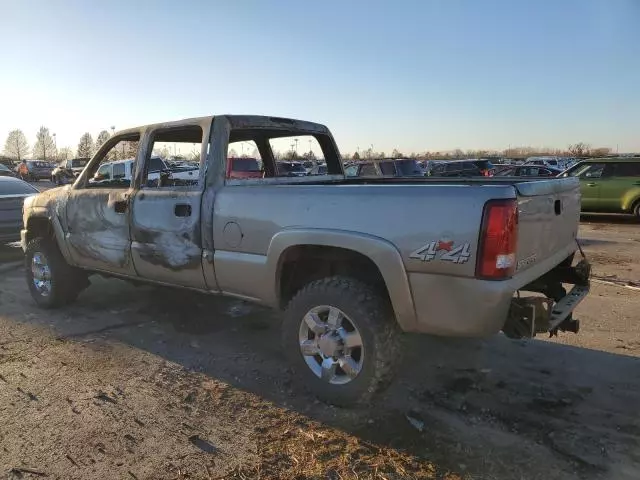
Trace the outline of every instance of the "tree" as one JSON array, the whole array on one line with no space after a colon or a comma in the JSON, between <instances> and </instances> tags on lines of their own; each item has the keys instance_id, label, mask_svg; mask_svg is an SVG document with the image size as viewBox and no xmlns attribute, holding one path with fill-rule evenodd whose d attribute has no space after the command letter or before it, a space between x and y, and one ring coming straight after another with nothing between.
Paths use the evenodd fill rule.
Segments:
<instances>
[{"instance_id":1,"label":"tree","mask_svg":"<svg viewBox=\"0 0 640 480\"><path fill-rule=\"evenodd\" d=\"M58 152L58 153L57 157L59 161L62 161L67 160L73 157L73 150L69 147L62 147Z\"/></svg>"},{"instance_id":2,"label":"tree","mask_svg":"<svg viewBox=\"0 0 640 480\"><path fill-rule=\"evenodd\" d=\"M310 150L310 151L303 154L303 157L304 159L313 161L316 160L316 156L314 152Z\"/></svg>"},{"instance_id":3,"label":"tree","mask_svg":"<svg viewBox=\"0 0 640 480\"><path fill-rule=\"evenodd\" d=\"M28 153L29 148L28 143L24 134L20 129L16 129L9 132L5 145L4 151L7 156L20 162Z\"/></svg>"},{"instance_id":4,"label":"tree","mask_svg":"<svg viewBox=\"0 0 640 480\"><path fill-rule=\"evenodd\" d=\"M571 155L577 157L582 157L588 155L590 151L590 145L583 142L580 142L575 144L569 145L568 150Z\"/></svg>"},{"instance_id":5,"label":"tree","mask_svg":"<svg viewBox=\"0 0 640 480\"><path fill-rule=\"evenodd\" d=\"M360 160L360 155L358 151L356 151L352 156L352 160Z\"/></svg>"},{"instance_id":6,"label":"tree","mask_svg":"<svg viewBox=\"0 0 640 480\"><path fill-rule=\"evenodd\" d=\"M41 126L36 135L36 142L33 148L33 155L35 159L47 160L50 159L55 159L56 155L56 150L55 143L47 127Z\"/></svg>"},{"instance_id":7,"label":"tree","mask_svg":"<svg viewBox=\"0 0 640 480\"><path fill-rule=\"evenodd\" d=\"M394 148L392 152L391 157L392 158L396 159L397 158L402 158L403 156L403 154L401 152Z\"/></svg>"},{"instance_id":8,"label":"tree","mask_svg":"<svg viewBox=\"0 0 640 480\"><path fill-rule=\"evenodd\" d=\"M92 156L94 143L91 135L89 132L85 132L80 138L77 151L77 156L81 158L88 158Z\"/></svg>"},{"instance_id":9,"label":"tree","mask_svg":"<svg viewBox=\"0 0 640 480\"><path fill-rule=\"evenodd\" d=\"M111 136L107 130L102 130L98 135L95 144L95 151L97 151L110 137Z\"/></svg>"},{"instance_id":10,"label":"tree","mask_svg":"<svg viewBox=\"0 0 640 480\"><path fill-rule=\"evenodd\" d=\"M237 151L236 150L232 148L233 149L229 149L228 153L228 157L230 158L234 158L238 157Z\"/></svg>"}]
</instances>

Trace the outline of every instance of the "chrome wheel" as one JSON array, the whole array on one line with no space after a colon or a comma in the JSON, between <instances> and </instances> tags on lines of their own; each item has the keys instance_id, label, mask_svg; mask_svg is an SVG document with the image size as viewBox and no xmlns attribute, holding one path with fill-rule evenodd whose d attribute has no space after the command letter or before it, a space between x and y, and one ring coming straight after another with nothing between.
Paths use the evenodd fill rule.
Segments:
<instances>
[{"instance_id":1,"label":"chrome wheel","mask_svg":"<svg viewBox=\"0 0 640 480\"><path fill-rule=\"evenodd\" d=\"M41 296L46 297L50 295L51 291L51 275L50 270L46 256L40 252L35 252L32 257L31 266L32 277L34 286Z\"/></svg>"},{"instance_id":2,"label":"chrome wheel","mask_svg":"<svg viewBox=\"0 0 640 480\"><path fill-rule=\"evenodd\" d=\"M332 306L317 306L308 311L301 321L299 332L299 340L300 350L307 365L317 377L331 384L344 385L356 378L362 369L364 360L364 348L361 336L354 322L341 310Z\"/></svg>"}]
</instances>

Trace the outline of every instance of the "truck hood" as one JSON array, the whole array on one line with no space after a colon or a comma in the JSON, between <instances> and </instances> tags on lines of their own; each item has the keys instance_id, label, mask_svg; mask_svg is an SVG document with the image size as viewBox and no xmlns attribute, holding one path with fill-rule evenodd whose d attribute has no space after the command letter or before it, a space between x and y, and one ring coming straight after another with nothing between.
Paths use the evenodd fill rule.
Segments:
<instances>
[{"instance_id":1,"label":"truck hood","mask_svg":"<svg viewBox=\"0 0 640 480\"><path fill-rule=\"evenodd\" d=\"M40 193L30 198L29 207L46 207L60 198L66 197L67 193L71 186L69 185L53 188ZM27 208L27 204L25 202L25 208Z\"/></svg>"}]
</instances>

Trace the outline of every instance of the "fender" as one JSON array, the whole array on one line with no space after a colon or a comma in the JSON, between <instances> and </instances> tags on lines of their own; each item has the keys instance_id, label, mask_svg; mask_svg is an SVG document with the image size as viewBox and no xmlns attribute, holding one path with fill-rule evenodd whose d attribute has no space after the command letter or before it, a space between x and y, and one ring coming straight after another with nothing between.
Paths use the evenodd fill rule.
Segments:
<instances>
[{"instance_id":1,"label":"fender","mask_svg":"<svg viewBox=\"0 0 640 480\"><path fill-rule=\"evenodd\" d=\"M626 212L630 212L633 206L640 198L640 187L635 187L626 191L623 195L621 205L621 209Z\"/></svg>"},{"instance_id":2,"label":"fender","mask_svg":"<svg viewBox=\"0 0 640 480\"><path fill-rule=\"evenodd\" d=\"M305 228L291 228L278 233L272 238L267 252L266 278L274 284L271 294L271 298L265 299L267 303L274 305L279 304L279 284L277 276L283 254L289 247L308 245L334 247L346 249L362 254L372 260L379 270L385 282L397 322L403 330L410 331L416 323L415 309L410 286L401 255L393 244L384 239L374 236L356 232L341 230Z\"/></svg>"}]
</instances>

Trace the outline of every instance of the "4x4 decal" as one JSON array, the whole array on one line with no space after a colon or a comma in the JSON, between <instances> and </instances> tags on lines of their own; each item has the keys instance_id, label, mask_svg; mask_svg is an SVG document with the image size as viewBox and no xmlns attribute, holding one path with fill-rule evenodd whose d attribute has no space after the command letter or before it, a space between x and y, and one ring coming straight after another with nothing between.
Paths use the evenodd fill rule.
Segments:
<instances>
[{"instance_id":1,"label":"4x4 decal","mask_svg":"<svg viewBox=\"0 0 640 480\"><path fill-rule=\"evenodd\" d=\"M439 260L447 261L459 264L467 262L470 257L470 247L468 242L458 246L455 246L454 241L441 239L440 240L431 242L417 249L411 253L409 257L413 259L417 259L426 262L436 259L438 252L444 252L439 256Z\"/></svg>"}]
</instances>

